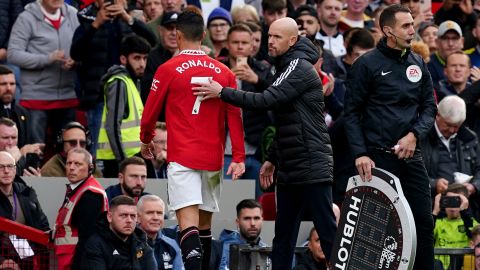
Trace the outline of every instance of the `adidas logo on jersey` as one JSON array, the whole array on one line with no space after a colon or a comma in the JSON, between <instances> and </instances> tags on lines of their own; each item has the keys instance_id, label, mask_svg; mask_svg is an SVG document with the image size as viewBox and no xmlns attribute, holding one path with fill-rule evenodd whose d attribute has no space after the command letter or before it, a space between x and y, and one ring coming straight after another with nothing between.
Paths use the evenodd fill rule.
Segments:
<instances>
[{"instance_id":1,"label":"adidas logo on jersey","mask_svg":"<svg viewBox=\"0 0 480 270\"><path fill-rule=\"evenodd\" d=\"M187 260L194 257L200 257L202 256L200 252L195 249L191 251L190 251L188 255L186 257Z\"/></svg>"}]
</instances>

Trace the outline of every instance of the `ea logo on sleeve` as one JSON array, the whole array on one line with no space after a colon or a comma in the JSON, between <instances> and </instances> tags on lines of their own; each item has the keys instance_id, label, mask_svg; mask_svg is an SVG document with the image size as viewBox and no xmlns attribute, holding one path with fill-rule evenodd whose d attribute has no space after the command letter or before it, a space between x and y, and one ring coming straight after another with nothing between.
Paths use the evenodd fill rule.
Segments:
<instances>
[{"instance_id":1,"label":"ea logo on sleeve","mask_svg":"<svg viewBox=\"0 0 480 270\"><path fill-rule=\"evenodd\" d=\"M406 70L406 75L409 81L413 82L414 83L419 82L422 77L422 72L419 66L415 65L410 65Z\"/></svg>"}]
</instances>

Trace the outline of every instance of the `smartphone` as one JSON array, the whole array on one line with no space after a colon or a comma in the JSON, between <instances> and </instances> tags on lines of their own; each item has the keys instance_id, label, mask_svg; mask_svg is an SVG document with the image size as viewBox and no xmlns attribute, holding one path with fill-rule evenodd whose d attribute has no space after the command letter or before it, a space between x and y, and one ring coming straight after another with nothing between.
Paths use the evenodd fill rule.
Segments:
<instances>
[{"instance_id":1,"label":"smartphone","mask_svg":"<svg viewBox=\"0 0 480 270\"><path fill-rule=\"evenodd\" d=\"M26 158L26 168L28 169L30 167L36 168L34 169L40 168L41 164L40 158L38 154L34 153L27 153Z\"/></svg>"},{"instance_id":2,"label":"smartphone","mask_svg":"<svg viewBox=\"0 0 480 270\"><path fill-rule=\"evenodd\" d=\"M115 0L105 0L104 3L105 6L115 4Z\"/></svg>"},{"instance_id":3,"label":"smartphone","mask_svg":"<svg viewBox=\"0 0 480 270\"><path fill-rule=\"evenodd\" d=\"M456 208L460 207L461 203L461 198L458 196L442 196L440 200L440 207L443 208Z\"/></svg>"},{"instance_id":4,"label":"smartphone","mask_svg":"<svg viewBox=\"0 0 480 270\"><path fill-rule=\"evenodd\" d=\"M247 57L240 56L236 58L236 62L237 66L242 65L248 65L247 62Z\"/></svg>"}]
</instances>

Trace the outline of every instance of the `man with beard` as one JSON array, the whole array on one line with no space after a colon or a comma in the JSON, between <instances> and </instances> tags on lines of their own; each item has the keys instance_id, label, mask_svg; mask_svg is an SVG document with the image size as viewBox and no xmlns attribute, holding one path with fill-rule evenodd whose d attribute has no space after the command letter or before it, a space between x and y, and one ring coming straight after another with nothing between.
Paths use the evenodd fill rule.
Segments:
<instances>
[{"instance_id":1,"label":"man with beard","mask_svg":"<svg viewBox=\"0 0 480 270\"><path fill-rule=\"evenodd\" d=\"M314 225L321 238L322 249L329 259L336 229L332 204L333 158L326 124L323 117L324 107L324 99L322 89L322 83L314 66L320 56L317 48L309 39L299 36L296 21L291 18L281 18L271 24L268 34L269 55L276 59L274 83L262 92L249 92L222 86L213 79L206 83L200 82L198 87L193 87L194 95L203 95L203 101L215 98L242 108L257 109L272 109L276 134L266 156L266 160L260 170L260 183L263 188L267 188L273 184L275 168L278 168L276 183L277 210L272 252L272 270L284 269L292 263L297 235L303 211L307 211L311 214Z\"/></svg>"},{"instance_id":2,"label":"man with beard","mask_svg":"<svg viewBox=\"0 0 480 270\"><path fill-rule=\"evenodd\" d=\"M30 131L27 124L27 121L29 117L28 111L22 106L15 103L16 83L15 77L13 71L4 65L0 65L0 117L8 118L14 121L18 129L18 139L17 146L21 148L21 147L30 142Z\"/></svg>"},{"instance_id":3,"label":"man with beard","mask_svg":"<svg viewBox=\"0 0 480 270\"><path fill-rule=\"evenodd\" d=\"M225 270L230 268L229 261L230 244L248 244L253 247L264 247L267 245L260 239L260 235L263 223L262 213L263 211L261 204L253 199L245 199L236 205L237 216L236 220L238 231L223 230L220 236L220 240L223 245L223 250L221 255L220 270Z\"/></svg>"},{"instance_id":4,"label":"man with beard","mask_svg":"<svg viewBox=\"0 0 480 270\"><path fill-rule=\"evenodd\" d=\"M147 57L150 50L150 45L141 37L133 35L125 38L122 42L120 50L120 59L121 65L115 65L110 68L107 73L103 76L101 85L104 90L105 100L96 154L97 159L103 162L103 173L104 177L116 177L118 174L118 164L126 158L131 157L140 151L140 121L143 110L143 105L137 85L139 85L140 79L143 75L145 70Z\"/></svg>"},{"instance_id":5,"label":"man with beard","mask_svg":"<svg viewBox=\"0 0 480 270\"><path fill-rule=\"evenodd\" d=\"M299 27L300 35L304 36L308 38L313 41L320 29L320 25L317 11L314 7L307 5L301 5L296 9L295 14L295 19Z\"/></svg>"},{"instance_id":6,"label":"man with beard","mask_svg":"<svg viewBox=\"0 0 480 270\"><path fill-rule=\"evenodd\" d=\"M86 243L86 251L83 255L81 265L81 269L115 270L120 269L145 270L156 270L157 267L152 248L148 246L145 232L139 228L136 228L137 216L137 211L135 201L130 197L122 195L112 199L108 213L104 213L97 223L97 231Z\"/></svg>"},{"instance_id":7,"label":"man with beard","mask_svg":"<svg viewBox=\"0 0 480 270\"><path fill-rule=\"evenodd\" d=\"M147 172L146 165L144 160L138 157L134 156L135 157L126 158L120 165L120 171L118 175L119 180L119 184L108 187L105 191L110 202L115 196L124 195L134 198L136 203L140 197L147 194L143 192L144 190L147 176Z\"/></svg>"}]
</instances>

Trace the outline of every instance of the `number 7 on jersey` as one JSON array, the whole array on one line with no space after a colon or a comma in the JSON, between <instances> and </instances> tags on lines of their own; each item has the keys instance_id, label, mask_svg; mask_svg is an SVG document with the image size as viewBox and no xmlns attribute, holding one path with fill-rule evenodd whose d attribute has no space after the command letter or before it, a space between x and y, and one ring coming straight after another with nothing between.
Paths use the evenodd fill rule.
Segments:
<instances>
[{"instance_id":1,"label":"number 7 on jersey","mask_svg":"<svg viewBox=\"0 0 480 270\"><path fill-rule=\"evenodd\" d=\"M199 114L200 107L203 97L204 96L197 96L193 107L192 110L192 115ZM208 83L210 78L211 79L213 78L211 77L192 77L191 80L191 84L206 83Z\"/></svg>"}]
</instances>

